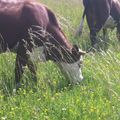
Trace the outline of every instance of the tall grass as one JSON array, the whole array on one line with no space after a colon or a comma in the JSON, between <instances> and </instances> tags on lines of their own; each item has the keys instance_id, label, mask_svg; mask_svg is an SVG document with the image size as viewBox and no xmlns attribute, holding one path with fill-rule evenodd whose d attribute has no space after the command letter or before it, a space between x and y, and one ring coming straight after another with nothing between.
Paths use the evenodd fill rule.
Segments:
<instances>
[{"instance_id":1,"label":"tall grass","mask_svg":"<svg viewBox=\"0 0 120 120\"><path fill-rule=\"evenodd\" d=\"M120 51L120 44L115 35L115 29L113 32L109 31L109 36L110 38L108 51L92 54L86 54L84 60L84 64L82 69L83 73L84 79L79 85L73 85L75 86L68 85L68 81L62 74L58 68L54 63L50 61L45 63L36 63L38 67L37 73L38 83L37 90L35 93L32 88L32 81L31 76L27 68L26 69L24 74L22 80L24 80L23 84L27 81L29 85L24 85L26 88L19 90L18 94L15 94L12 92L14 88L14 76L15 58L15 54L9 53L1 54L0 57L0 119L3 120L120 120ZM83 35L79 38L74 39L73 35L76 28L80 21L82 14L82 3L78 0L39 0L49 6L56 14L60 22L61 26L65 33L72 43L77 44L86 51L90 46L89 31L85 22Z\"/></svg>"}]
</instances>

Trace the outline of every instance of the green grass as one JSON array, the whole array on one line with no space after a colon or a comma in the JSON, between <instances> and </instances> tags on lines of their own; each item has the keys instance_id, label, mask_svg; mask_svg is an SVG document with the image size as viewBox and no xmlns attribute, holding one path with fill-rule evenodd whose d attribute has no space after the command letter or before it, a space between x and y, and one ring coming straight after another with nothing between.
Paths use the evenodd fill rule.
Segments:
<instances>
[{"instance_id":1,"label":"green grass","mask_svg":"<svg viewBox=\"0 0 120 120\"><path fill-rule=\"evenodd\" d=\"M30 74L27 68L22 79L28 83L28 87L27 85L26 88L19 90L18 94L13 94L14 84L14 76L15 58L15 54L11 53L0 54L0 119L3 120L120 120L120 51L120 45L119 41L115 38L115 29L113 32L109 32L110 41L109 44L109 48L107 52L103 52L92 54L87 54L84 58L84 64L82 69L83 71L84 80L78 85L70 86L65 78L55 64L51 62L41 63L37 63L38 68L37 73L38 81L37 92L33 92L32 86L33 86ZM86 51L90 46L89 35L89 31L87 27L86 23L85 23L83 35L79 38L74 39L73 35L76 28L80 21L82 14L82 8L81 3L77 0L39 0L49 6L56 14L61 24L63 30L72 43L77 44Z\"/></svg>"}]
</instances>

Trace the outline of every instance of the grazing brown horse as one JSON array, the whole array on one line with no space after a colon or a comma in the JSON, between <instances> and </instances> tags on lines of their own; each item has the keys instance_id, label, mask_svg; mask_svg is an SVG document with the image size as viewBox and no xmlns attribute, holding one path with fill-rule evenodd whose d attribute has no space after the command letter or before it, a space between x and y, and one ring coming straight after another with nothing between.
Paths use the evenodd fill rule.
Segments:
<instances>
[{"instance_id":1,"label":"grazing brown horse","mask_svg":"<svg viewBox=\"0 0 120 120\"><path fill-rule=\"evenodd\" d=\"M17 54L16 58L15 73L16 88L18 89L20 86L20 79L24 71L23 67L27 65L33 76L35 81L37 81L36 76L36 68L33 63L33 59L34 60L36 56L33 55L34 51L39 51L38 55L39 59L44 60L44 61L51 60L55 62L68 76L70 79L71 83L75 83L80 82L83 78L81 71L81 67L82 57L85 53L85 52L81 50L75 45L71 45L68 41L61 29L55 16L53 12L41 3L31 0L0 0L0 44L1 46L0 51L1 53L7 51L7 49L12 50L10 51L15 50Z\"/></svg>"}]
</instances>

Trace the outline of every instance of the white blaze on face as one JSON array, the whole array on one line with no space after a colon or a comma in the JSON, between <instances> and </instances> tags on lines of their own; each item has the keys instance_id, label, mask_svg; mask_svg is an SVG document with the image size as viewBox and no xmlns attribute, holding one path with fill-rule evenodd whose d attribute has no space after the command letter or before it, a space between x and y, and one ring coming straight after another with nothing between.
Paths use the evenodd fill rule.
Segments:
<instances>
[{"instance_id":1,"label":"white blaze on face","mask_svg":"<svg viewBox=\"0 0 120 120\"><path fill-rule=\"evenodd\" d=\"M43 47L36 47L35 49L34 47L32 53L30 53L30 57L33 62L40 61L44 61L42 62L46 61L46 60Z\"/></svg>"},{"instance_id":2,"label":"white blaze on face","mask_svg":"<svg viewBox=\"0 0 120 120\"><path fill-rule=\"evenodd\" d=\"M119 0L113 0L113 2L120 4Z\"/></svg>"},{"instance_id":3,"label":"white blaze on face","mask_svg":"<svg viewBox=\"0 0 120 120\"><path fill-rule=\"evenodd\" d=\"M83 79L81 68L81 65L80 67L82 60L82 55L80 59L80 60L76 62L71 64L65 63L64 62L59 64L60 68L63 68L60 70L64 73L63 74L65 73L69 79L71 83L76 84L82 81Z\"/></svg>"}]
</instances>

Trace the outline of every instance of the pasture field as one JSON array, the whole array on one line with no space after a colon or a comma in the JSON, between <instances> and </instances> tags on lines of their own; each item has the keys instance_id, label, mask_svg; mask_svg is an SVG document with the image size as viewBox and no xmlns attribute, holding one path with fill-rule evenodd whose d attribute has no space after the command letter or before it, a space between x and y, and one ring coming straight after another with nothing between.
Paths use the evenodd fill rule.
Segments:
<instances>
[{"instance_id":1,"label":"pasture field","mask_svg":"<svg viewBox=\"0 0 120 120\"><path fill-rule=\"evenodd\" d=\"M0 120L120 120L120 41L117 40L115 34L115 30L111 31L110 29L109 34L110 41L109 42L109 49L105 52L103 51L98 53L92 54L86 54L84 58L84 64L82 69L83 73L84 79L80 84L72 86L68 85L68 81L61 73L57 66L51 62L41 63L36 63L38 67L37 73L38 81L38 86L36 87L37 91L35 93L33 86L31 76L27 68L22 79L24 80L23 83L25 87L24 89L20 89L16 95L13 91L14 87L14 76L15 58L15 54L9 52L4 54L0 54ZM79 24L82 14L83 9L82 4L79 0L39 0L48 6L55 12L58 19L62 28L66 35L73 44L78 44L82 49L86 50L90 47L89 32L88 28L85 21L83 35L79 38L74 38L74 32Z\"/></svg>"}]
</instances>

